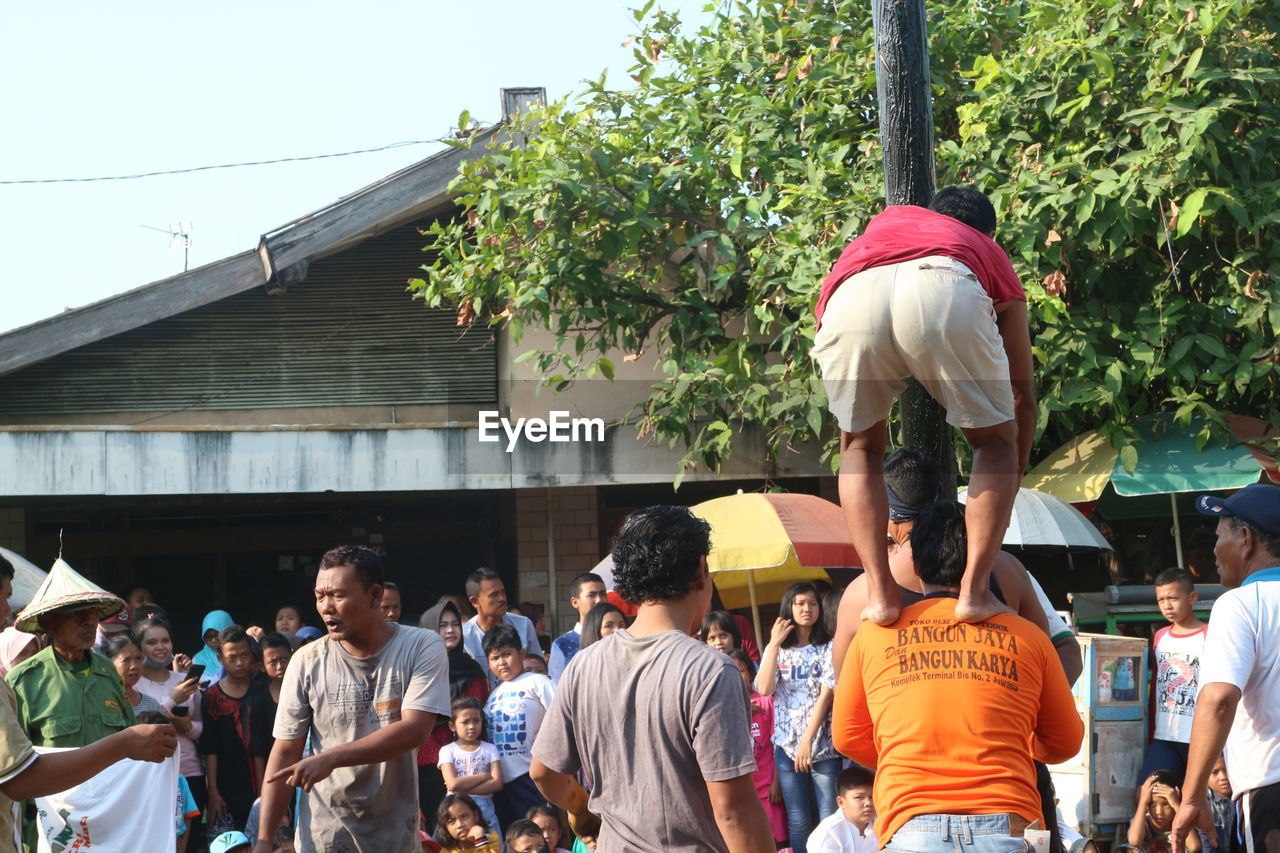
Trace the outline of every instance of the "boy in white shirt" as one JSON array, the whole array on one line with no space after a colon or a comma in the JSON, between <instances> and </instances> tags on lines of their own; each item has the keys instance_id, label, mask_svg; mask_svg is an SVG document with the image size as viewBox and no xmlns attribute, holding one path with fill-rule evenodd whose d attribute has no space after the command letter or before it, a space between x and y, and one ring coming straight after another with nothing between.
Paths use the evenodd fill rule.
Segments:
<instances>
[{"instance_id":1,"label":"boy in white shirt","mask_svg":"<svg viewBox=\"0 0 1280 853\"><path fill-rule=\"evenodd\" d=\"M481 740L484 726L484 719L480 702L472 696L461 696L452 701L449 726L457 740L440 748L438 763L447 790L452 793L465 793L473 798L492 830L497 832L499 825L494 807L493 794L503 789L503 780L498 749L492 744Z\"/></svg>"},{"instance_id":2,"label":"boy in white shirt","mask_svg":"<svg viewBox=\"0 0 1280 853\"><path fill-rule=\"evenodd\" d=\"M545 804L546 800L530 778L531 749L553 697L554 687L549 676L523 670L525 653L520 636L513 627L503 624L495 627L483 636L483 647L490 669L499 681L485 704L484 713L490 739L498 751L504 784L495 801L501 825L505 827L535 806Z\"/></svg>"},{"instance_id":3,"label":"boy in white shirt","mask_svg":"<svg viewBox=\"0 0 1280 853\"><path fill-rule=\"evenodd\" d=\"M878 844L872 825L876 815L872 797L874 772L858 765L854 765L842 771L837 779L836 811L820 822L808 838L806 846L809 853L877 853Z\"/></svg>"},{"instance_id":4,"label":"boy in white shirt","mask_svg":"<svg viewBox=\"0 0 1280 853\"><path fill-rule=\"evenodd\" d=\"M1206 636L1206 624L1196 617L1193 609L1199 598L1189 572L1172 567L1160 573L1154 583L1159 610L1170 624L1156 632L1152 642L1154 661L1154 737L1149 746L1139 780L1144 780L1157 770L1171 770L1178 780L1182 780L1186 767L1192 723L1198 689L1200 662Z\"/></svg>"}]
</instances>

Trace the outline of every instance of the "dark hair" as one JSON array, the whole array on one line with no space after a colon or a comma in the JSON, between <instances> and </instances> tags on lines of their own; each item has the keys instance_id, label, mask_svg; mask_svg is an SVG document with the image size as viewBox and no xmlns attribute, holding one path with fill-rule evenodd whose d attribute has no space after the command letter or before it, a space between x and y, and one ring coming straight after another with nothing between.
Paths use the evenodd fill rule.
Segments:
<instances>
[{"instance_id":1,"label":"dark hair","mask_svg":"<svg viewBox=\"0 0 1280 853\"><path fill-rule=\"evenodd\" d=\"M140 647L144 639L146 632L152 628L158 627L164 629L169 636L172 644L172 630L167 621L153 618L135 622L132 633L136 641Z\"/></svg>"},{"instance_id":2,"label":"dark hair","mask_svg":"<svg viewBox=\"0 0 1280 853\"><path fill-rule=\"evenodd\" d=\"M128 632L124 631L110 635L104 650L104 655L109 659L113 659L119 655L127 646L133 646L141 651L138 641Z\"/></svg>"},{"instance_id":3,"label":"dark hair","mask_svg":"<svg viewBox=\"0 0 1280 853\"><path fill-rule=\"evenodd\" d=\"M260 645L263 653L269 648L282 648L288 650L292 653L293 647L287 637L280 633L276 632L271 632L264 637Z\"/></svg>"},{"instance_id":4,"label":"dark hair","mask_svg":"<svg viewBox=\"0 0 1280 853\"><path fill-rule=\"evenodd\" d=\"M12 564L2 555L0 555L0 576L12 580L15 576L15 570Z\"/></svg>"},{"instance_id":5,"label":"dark hair","mask_svg":"<svg viewBox=\"0 0 1280 853\"><path fill-rule=\"evenodd\" d=\"M967 559L967 540L963 505L953 500L941 500L927 506L918 517L910 534L910 539L916 571L923 582L935 586L958 586L964 573Z\"/></svg>"},{"instance_id":6,"label":"dark hair","mask_svg":"<svg viewBox=\"0 0 1280 853\"><path fill-rule=\"evenodd\" d=\"M1189 592L1194 591L1194 581L1190 573L1181 568L1173 567L1164 570L1157 575L1152 585L1157 587L1174 584L1180 584Z\"/></svg>"},{"instance_id":7,"label":"dark hair","mask_svg":"<svg viewBox=\"0 0 1280 853\"><path fill-rule=\"evenodd\" d=\"M1147 777L1155 776L1157 783L1165 785L1169 787L1180 787L1183 783L1183 779L1170 769L1158 769Z\"/></svg>"},{"instance_id":8,"label":"dark hair","mask_svg":"<svg viewBox=\"0 0 1280 853\"><path fill-rule=\"evenodd\" d=\"M740 649L743 644L740 630L729 612L722 610L714 610L707 613L703 620L699 634L700 639L705 643L710 629L717 628L731 635L734 649Z\"/></svg>"},{"instance_id":9,"label":"dark hair","mask_svg":"<svg viewBox=\"0 0 1280 853\"><path fill-rule=\"evenodd\" d=\"M1237 516L1226 516L1230 526L1234 531L1238 531L1243 527L1249 528L1253 537L1258 540L1259 544L1273 557L1280 557L1280 537L1256 526Z\"/></svg>"},{"instance_id":10,"label":"dark hair","mask_svg":"<svg viewBox=\"0 0 1280 853\"><path fill-rule=\"evenodd\" d=\"M540 827L529 818L514 820L507 828L504 838L505 845L510 848L514 841L524 838L531 838L536 837L542 844L542 853L548 853L544 837Z\"/></svg>"},{"instance_id":11,"label":"dark hair","mask_svg":"<svg viewBox=\"0 0 1280 853\"><path fill-rule=\"evenodd\" d=\"M158 604L145 604L134 609L133 616L136 625L139 621L150 621L163 623L166 627L171 629L171 620L166 610Z\"/></svg>"},{"instance_id":12,"label":"dark hair","mask_svg":"<svg viewBox=\"0 0 1280 853\"><path fill-rule=\"evenodd\" d=\"M364 546L346 545L332 548L322 556L318 570L351 566L365 589L383 584L383 570L381 558L376 552Z\"/></svg>"},{"instance_id":13,"label":"dark hair","mask_svg":"<svg viewBox=\"0 0 1280 853\"><path fill-rule=\"evenodd\" d=\"M445 825L449 818L449 807L459 802L471 809L475 813L477 823L487 832L490 828L482 812L472 797L464 793L449 792L445 794L437 809L436 818L436 841L444 846L450 847L463 839L455 839L450 836Z\"/></svg>"},{"instance_id":14,"label":"dark hair","mask_svg":"<svg viewBox=\"0 0 1280 853\"><path fill-rule=\"evenodd\" d=\"M134 592L140 589L145 590L149 593L151 592L151 588L144 584L133 584L125 590L124 594L120 596L126 600L131 597Z\"/></svg>"},{"instance_id":15,"label":"dark hair","mask_svg":"<svg viewBox=\"0 0 1280 853\"><path fill-rule=\"evenodd\" d=\"M602 577L592 572L588 572L579 575L572 580L570 584L570 598L575 598L581 595L583 585L589 583L599 583L605 585Z\"/></svg>"},{"instance_id":16,"label":"dark hair","mask_svg":"<svg viewBox=\"0 0 1280 853\"><path fill-rule=\"evenodd\" d=\"M136 715L136 722L141 725L161 725L170 724L170 720L164 716L163 712L153 711L145 711Z\"/></svg>"},{"instance_id":17,"label":"dark hair","mask_svg":"<svg viewBox=\"0 0 1280 853\"><path fill-rule=\"evenodd\" d=\"M610 602L602 602L593 607L583 620L579 650L587 647L601 639L601 630L605 616L615 612L623 615L625 624L625 614L618 606Z\"/></svg>"},{"instance_id":18,"label":"dark hair","mask_svg":"<svg viewBox=\"0 0 1280 853\"><path fill-rule=\"evenodd\" d=\"M618 532L612 552L616 591L630 604L680 598L687 594L699 577L701 561L710 551L710 525L704 520L695 516L686 507L666 506L652 506L629 515Z\"/></svg>"},{"instance_id":19,"label":"dark hair","mask_svg":"<svg viewBox=\"0 0 1280 853\"><path fill-rule=\"evenodd\" d=\"M518 632L514 627L503 622L486 632L482 641L482 648L486 657L494 650L504 648L512 648L523 651L524 645Z\"/></svg>"},{"instance_id":20,"label":"dark hair","mask_svg":"<svg viewBox=\"0 0 1280 853\"><path fill-rule=\"evenodd\" d=\"M832 637L836 636L838 623L839 607L844 593L844 589L832 589L823 595L821 602L824 624L828 634Z\"/></svg>"},{"instance_id":21,"label":"dark hair","mask_svg":"<svg viewBox=\"0 0 1280 853\"><path fill-rule=\"evenodd\" d=\"M996 224L996 212L991 202L982 192L971 186L951 186L939 190L933 197L928 206L930 210L953 218L990 236L994 231Z\"/></svg>"},{"instance_id":22,"label":"dark hair","mask_svg":"<svg viewBox=\"0 0 1280 853\"><path fill-rule=\"evenodd\" d=\"M249 637L241 626L237 625L232 625L218 633L217 644L219 652L224 644L244 643L248 644L252 652L253 646Z\"/></svg>"},{"instance_id":23,"label":"dark hair","mask_svg":"<svg viewBox=\"0 0 1280 853\"><path fill-rule=\"evenodd\" d=\"M487 580L495 580L502 581L501 575L496 571L487 567L479 567L468 575L465 583L466 597L469 598L479 595L483 582Z\"/></svg>"},{"instance_id":24,"label":"dark hair","mask_svg":"<svg viewBox=\"0 0 1280 853\"><path fill-rule=\"evenodd\" d=\"M783 594L779 610L779 617L794 621L793 605L796 597L805 593L812 594L818 606L819 611L817 620L811 629L809 641L812 645L821 645L830 641L831 637L827 629L822 609L822 597L816 585L809 582L802 582L791 585ZM786 648L795 646L797 641L796 633L794 629L782 642L781 647Z\"/></svg>"},{"instance_id":25,"label":"dark hair","mask_svg":"<svg viewBox=\"0 0 1280 853\"><path fill-rule=\"evenodd\" d=\"M478 699L473 696L467 695L463 695L453 699L450 708L452 716L456 716L460 711L469 709L483 712L482 705Z\"/></svg>"},{"instance_id":26,"label":"dark hair","mask_svg":"<svg viewBox=\"0 0 1280 853\"><path fill-rule=\"evenodd\" d=\"M293 610L300 620L305 624L305 619L301 607L291 603L286 603L277 607L276 614L277 618L281 611L288 609Z\"/></svg>"},{"instance_id":27,"label":"dark hair","mask_svg":"<svg viewBox=\"0 0 1280 853\"><path fill-rule=\"evenodd\" d=\"M757 671L757 667L754 661L740 648L735 648L725 653L729 657L737 662L746 664L749 673L753 674Z\"/></svg>"},{"instance_id":28,"label":"dark hair","mask_svg":"<svg viewBox=\"0 0 1280 853\"><path fill-rule=\"evenodd\" d=\"M894 451L884 460L883 471L886 484L900 500L914 508L921 509L939 498L942 479L941 466L932 455L916 447L903 447Z\"/></svg>"},{"instance_id":29,"label":"dark hair","mask_svg":"<svg viewBox=\"0 0 1280 853\"><path fill-rule=\"evenodd\" d=\"M529 808L525 815L526 819L532 820L536 817L540 816L554 818L559 824L561 819L559 812L555 807L545 804L541 804ZM563 826L561 826L562 833L563 835Z\"/></svg>"},{"instance_id":30,"label":"dark hair","mask_svg":"<svg viewBox=\"0 0 1280 853\"><path fill-rule=\"evenodd\" d=\"M873 771L859 765L852 765L840 772L837 780L836 791L838 795L843 795L852 788L873 786L875 775Z\"/></svg>"},{"instance_id":31,"label":"dark hair","mask_svg":"<svg viewBox=\"0 0 1280 853\"><path fill-rule=\"evenodd\" d=\"M400 592L400 587L395 582L389 581L383 581L381 585L383 586L384 590L390 590Z\"/></svg>"}]
</instances>

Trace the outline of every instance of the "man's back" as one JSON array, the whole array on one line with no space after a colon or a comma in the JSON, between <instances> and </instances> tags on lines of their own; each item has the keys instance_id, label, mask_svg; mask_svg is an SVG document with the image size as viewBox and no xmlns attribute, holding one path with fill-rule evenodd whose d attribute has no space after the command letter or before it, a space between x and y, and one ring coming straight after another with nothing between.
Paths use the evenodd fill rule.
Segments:
<instances>
[{"instance_id":1,"label":"man's back","mask_svg":"<svg viewBox=\"0 0 1280 853\"><path fill-rule=\"evenodd\" d=\"M1053 764L1076 754L1084 731L1059 661L1046 635L1027 621L1010 613L979 624L956 623L954 597L931 597L905 609L898 621L886 627L864 622L847 657L837 690L833 732L838 749L858 762L877 767L875 798L882 808L876 824L877 837L890 840L901 825L916 815L1016 813L1031 821L1040 813L1030 742L1036 749L1036 758Z\"/></svg>"},{"instance_id":2,"label":"man's back","mask_svg":"<svg viewBox=\"0 0 1280 853\"><path fill-rule=\"evenodd\" d=\"M603 819L599 846L612 852L724 850L705 782L727 781L754 771L746 687L733 659L675 630L637 639L623 629L575 655L560 681L555 700L534 745L534 755L551 769L569 775L583 769L591 795L590 808Z\"/></svg>"}]
</instances>

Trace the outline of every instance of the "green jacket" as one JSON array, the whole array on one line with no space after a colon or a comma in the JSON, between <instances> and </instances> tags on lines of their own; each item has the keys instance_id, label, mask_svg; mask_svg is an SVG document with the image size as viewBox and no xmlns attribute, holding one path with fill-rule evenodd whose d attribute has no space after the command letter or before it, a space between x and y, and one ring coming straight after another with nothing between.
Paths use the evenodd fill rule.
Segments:
<instances>
[{"instance_id":1,"label":"green jacket","mask_svg":"<svg viewBox=\"0 0 1280 853\"><path fill-rule=\"evenodd\" d=\"M91 651L86 652L90 664L88 671L78 671L58 655L52 647L47 647L12 669L5 677L18 698L19 723L35 746L54 747L83 747L136 723L133 710L125 699L121 678L108 658Z\"/></svg>"}]
</instances>

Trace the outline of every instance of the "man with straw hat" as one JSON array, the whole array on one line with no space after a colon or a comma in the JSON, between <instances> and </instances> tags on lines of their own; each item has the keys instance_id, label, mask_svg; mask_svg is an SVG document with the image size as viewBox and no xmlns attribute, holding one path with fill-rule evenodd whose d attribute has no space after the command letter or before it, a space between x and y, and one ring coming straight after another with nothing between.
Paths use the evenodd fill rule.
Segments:
<instances>
[{"instance_id":1,"label":"man with straw hat","mask_svg":"<svg viewBox=\"0 0 1280 853\"><path fill-rule=\"evenodd\" d=\"M85 579L59 558L27 607L17 616L16 627L21 631L46 633L50 645L13 668L5 678L18 696L18 723L37 747L83 747L134 724L134 714L124 695L120 678L110 660L92 651L99 621L124 609L126 602Z\"/></svg>"}]
</instances>

